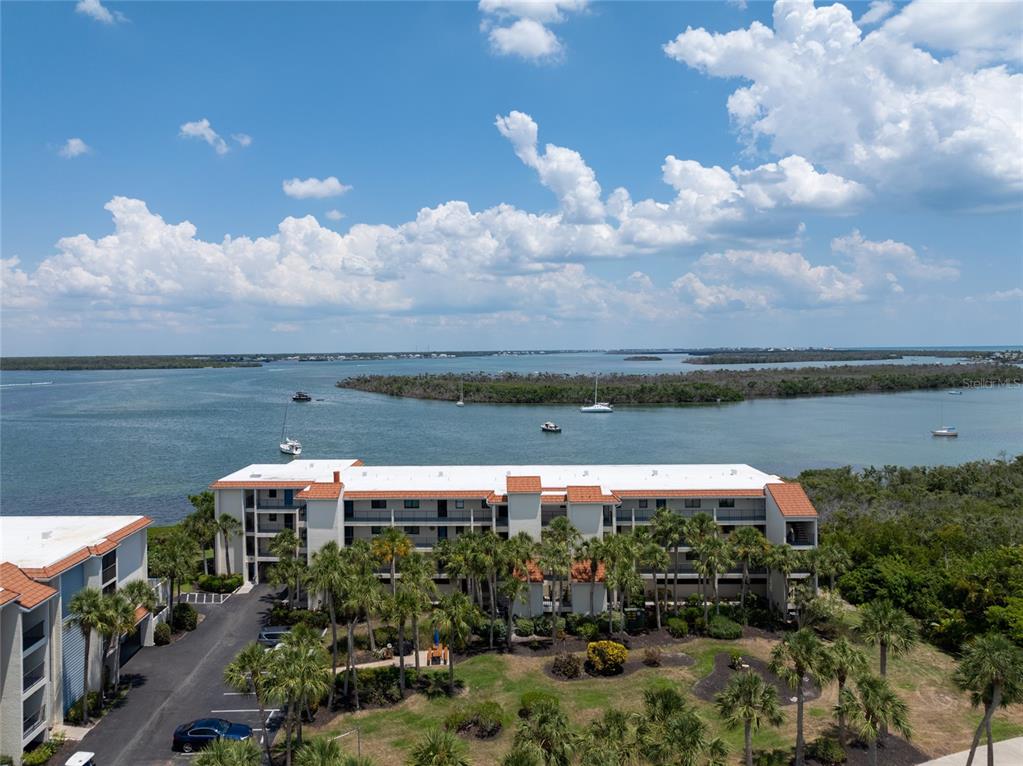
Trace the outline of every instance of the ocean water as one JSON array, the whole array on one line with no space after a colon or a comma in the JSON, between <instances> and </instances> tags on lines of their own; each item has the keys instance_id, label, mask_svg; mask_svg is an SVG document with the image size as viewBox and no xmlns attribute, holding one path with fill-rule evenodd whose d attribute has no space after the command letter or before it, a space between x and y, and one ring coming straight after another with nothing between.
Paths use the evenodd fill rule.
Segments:
<instances>
[{"instance_id":1,"label":"ocean water","mask_svg":"<svg viewBox=\"0 0 1023 766\"><path fill-rule=\"evenodd\" d=\"M333 382L348 375L455 371L658 372L692 368L670 355L660 362L632 363L601 353L341 362L276 363L265 367L161 371L37 372L4 373L0 382L0 512L7 514L145 513L166 524L181 519L190 509L186 495L203 490L211 481L252 462L286 462L277 447L286 407L290 434L304 442L303 458L358 457L371 464L460 463L611 463L740 462L789 477L808 467L884 465L950 464L1023 452L1023 387L974 388L954 397L943 391L754 401L735 404L686 407L619 407L613 415L583 414L571 406L479 405L397 399L336 388ZM931 438L930 429L945 424L958 426L961 436L955 440ZM550 418L564 427L559 435L541 433L539 425ZM291 405L289 396L297 389L308 391L315 401ZM955 360L922 358L911 361L951 363Z\"/></svg>"}]
</instances>

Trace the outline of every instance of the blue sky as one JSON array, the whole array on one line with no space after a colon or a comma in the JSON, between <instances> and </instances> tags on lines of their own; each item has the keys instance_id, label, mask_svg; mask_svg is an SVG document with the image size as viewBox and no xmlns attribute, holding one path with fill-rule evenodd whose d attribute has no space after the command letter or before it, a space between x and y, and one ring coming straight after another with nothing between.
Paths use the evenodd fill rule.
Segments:
<instances>
[{"instance_id":1,"label":"blue sky","mask_svg":"<svg viewBox=\"0 0 1023 766\"><path fill-rule=\"evenodd\" d=\"M951 20L920 4L704 3L376 3L103 3L4 3L2 31L2 341L5 354L729 345L994 344L1023 341L1021 24L1018 5L963 5Z\"/></svg>"}]
</instances>

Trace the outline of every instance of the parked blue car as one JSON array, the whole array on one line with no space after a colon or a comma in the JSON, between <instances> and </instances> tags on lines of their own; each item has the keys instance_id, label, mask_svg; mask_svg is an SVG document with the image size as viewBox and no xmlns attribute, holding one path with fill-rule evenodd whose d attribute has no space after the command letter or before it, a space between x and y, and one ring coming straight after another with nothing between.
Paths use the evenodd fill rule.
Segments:
<instances>
[{"instance_id":1,"label":"parked blue car","mask_svg":"<svg viewBox=\"0 0 1023 766\"><path fill-rule=\"evenodd\" d=\"M195 720L179 726L175 729L173 740L173 749L182 751L187 753L202 749L215 740L221 739L232 740L246 740L252 738L252 730L250 726L217 718L208 718Z\"/></svg>"}]
</instances>

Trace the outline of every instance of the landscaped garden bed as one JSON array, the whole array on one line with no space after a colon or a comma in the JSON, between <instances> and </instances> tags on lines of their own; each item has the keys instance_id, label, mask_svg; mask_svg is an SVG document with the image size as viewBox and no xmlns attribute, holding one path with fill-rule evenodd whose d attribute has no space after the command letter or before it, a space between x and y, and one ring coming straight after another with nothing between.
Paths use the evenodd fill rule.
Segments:
<instances>
[{"instance_id":1,"label":"landscaped garden bed","mask_svg":"<svg viewBox=\"0 0 1023 766\"><path fill-rule=\"evenodd\" d=\"M694 685L693 693L702 699L711 702L722 692L735 673L750 670L759 674L776 689L780 705L795 705L795 690L768 669L768 663L756 657L746 655L742 655L742 662L738 668L733 667L733 655L727 652L720 652L714 656L714 664L712 672ZM804 681L803 686L804 700L808 702L817 699L822 691L811 683Z\"/></svg>"}]
</instances>

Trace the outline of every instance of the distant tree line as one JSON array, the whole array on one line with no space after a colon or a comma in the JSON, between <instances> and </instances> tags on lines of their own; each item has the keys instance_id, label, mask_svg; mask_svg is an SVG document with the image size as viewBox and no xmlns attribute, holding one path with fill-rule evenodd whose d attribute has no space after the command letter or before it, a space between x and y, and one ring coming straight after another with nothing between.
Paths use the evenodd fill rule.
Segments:
<instances>
[{"instance_id":1,"label":"distant tree line","mask_svg":"<svg viewBox=\"0 0 1023 766\"><path fill-rule=\"evenodd\" d=\"M989 357L990 353L981 351L912 349L898 350L840 350L806 349L804 350L770 350L710 352L692 356L683 361L688 364L750 364L831 361L895 360L910 356L983 359Z\"/></svg>"},{"instance_id":2,"label":"distant tree line","mask_svg":"<svg viewBox=\"0 0 1023 766\"><path fill-rule=\"evenodd\" d=\"M92 370L150 369L181 369L215 367L245 367L262 366L257 362L239 358L235 359L222 357L163 356L66 356L62 357L0 357L0 371L35 371L52 370L59 371Z\"/></svg>"},{"instance_id":3,"label":"distant tree line","mask_svg":"<svg viewBox=\"0 0 1023 766\"><path fill-rule=\"evenodd\" d=\"M794 369L704 370L674 374L610 374L600 378L599 398L616 404L659 404L676 405L740 401L748 399L907 391L921 389L961 388L982 383L1023 383L1023 371L1014 367L991 364L957 365L851 365ZM462 388L467 403L579 404L592 400L593 377L549 373L525 374L505 373L497 374L477 373L463 376L452 374L390 375L353 376L336 382L338 387L402 397L456 401Z\"/></svg>"}]
</instances>

